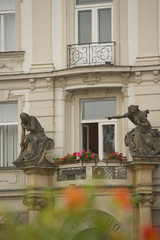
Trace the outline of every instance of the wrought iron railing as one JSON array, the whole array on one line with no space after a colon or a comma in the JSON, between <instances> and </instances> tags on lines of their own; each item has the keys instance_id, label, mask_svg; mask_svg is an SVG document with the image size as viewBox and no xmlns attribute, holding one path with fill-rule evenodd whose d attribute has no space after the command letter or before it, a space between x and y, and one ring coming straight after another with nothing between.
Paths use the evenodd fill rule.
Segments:
<instances>
[{"instance_id":1,"label":"wrought iron railing","mask_svg":"<svg viewBox=\"0 0 160 240\"><path fill-rule=\"evenodd\" d=\"M125 166L92 166L92 179L108 179L117 180L127 179L127 167ZM82 167L84 166L80 167L75 167L61 168L57 170L57 179L58 183L59 181L78 180L85 180L87 176L86 169L86 167Z\"/></svg>"},{"instance_id":2,"label":"wrought iron railing","mask_svg":"<svg viewBox=\"0 0 160 240\"><path fill-rule=\"evenodd\" d=\"M105 43L97 43L77 44L72 44L67 46L68 48L68 68L71 68L77 66L97 65L108 63L114 64L115 60L115 42L109 42Z\"/></svg>"}]
</instances>

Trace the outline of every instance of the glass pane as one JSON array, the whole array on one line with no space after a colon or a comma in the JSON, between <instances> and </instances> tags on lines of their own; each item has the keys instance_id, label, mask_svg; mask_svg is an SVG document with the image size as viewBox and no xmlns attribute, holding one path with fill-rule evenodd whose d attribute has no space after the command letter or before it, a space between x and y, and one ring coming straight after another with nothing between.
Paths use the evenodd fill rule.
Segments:
<instances>
[{"instance_id":1,"label":"glass pane","mask_svg":"<svg viewBox=\"0 0 160 240\"><path fill-rule=\"evenodd\" d=\"M99 18L99 42L110 42L111 40L111 8L108 8L104 9L100 9L98 10Z\"/></svg>"},{"instance_id":2,"label":"glass pane","mask_svg":"<svg viewBox=\"0 0 160 240\"><path fill-rule=\"evenodd\" d=\"M2 43L2 37L3 37L1 33L2 33L1 28L1 15L0 17L0 51L2 51L2 45L1 47Z\"/></svg>"},{"instance_id":3,"label":"glass pane","mask_svg":"<svg viewBox=\"0 0 160 240\"><path fill-rule=\"evenodd\" d=\"M13 14L7 14L5 17L5 50L10 51L15 49L15 15Z\"/></svg>"},{"instance_id":4,"label":"glass pane","mask_svg":"<svg viewBox=\"0 0 160 240\"><path fill-rule=\"evenodd\" d=\"M82 120L95 119L103 119L108 116L111 116L116 114L116 99L107 99L102 100L90 100L82 101Z\"/></svg>"},{"instance_id":5,"label":"glass pane","mask_svg":"<svg viewBox=\"0 0 160 240\"><path fill-rule=\"evenodd\" d=\"M91 33L92 35L91 30L91 10L88 10L84 11L79 11L78 14L78 41L79 45L81 43L90 43L91 41Z\"/></svg>"},{"instance_id":6,"label":"glass pane","mask_svg":"<svg viewBox=\"0 0 160 240\"><path fill-rule=\"evenodd\" d=\"M85 124L82 124L82 130L83 128L82 137L82 148L88 151L90 149L92 152L97 153L98 153L98 123L89 123Z\"/></svg>"},{"instance_id":7,"label":"glass pane","mask_svg":"<svg viewBox=\"0 0 160 240\"><path fill-rule=\"evenodd\" d=\"M15 124L14 126L10 125L8 126L2 126L1 129L1 137L2 141L0 143L0 158L2 157L2 159L0 159L1 164L4 167L10 166L14 165L11 163L16 160L17 156L17 136L18 128Z\"/></svg>"},{"instance_id":8,"label":"glass pane","mask_svg":"<svg viewBox=\"0 0 160 240\"><path fill-rule=\"evenodd\" d=\"M9 10L15 10L15 0L0 0L0 11Z\"/></svg>"},{"instance_id":9,"label":"glass pane","mask_svg":"<svg viewBox=\"0 0 160 240\"><path fill-rule=\"evenodd\" d=\"M0 103L0 123L11 122L17 122L18 120L18 104L14 102L9 102L11 103Z\"/></svg>"},{"instance_id":10,"label":"glass pane","mask_svg":"<svg viewBox=\"0 0 160 240\"><path fill-rule=\"evenodd\" d=\"M103 158L106 158L107 153L111 153L115 151L115 125L113 124L109 125L103 125Z\"/></svg>"},{"instance_id":11,"label":"glass pane","mask_svg":"<svg viewBox=\"0 0 160 240\"><path fill-rule=\"evenodd\" d=\"M113 2L113 0L76 0L76 4L78 5L83 4L88 4L101 3L106 3Z\"/></svg>"}]
</instances>

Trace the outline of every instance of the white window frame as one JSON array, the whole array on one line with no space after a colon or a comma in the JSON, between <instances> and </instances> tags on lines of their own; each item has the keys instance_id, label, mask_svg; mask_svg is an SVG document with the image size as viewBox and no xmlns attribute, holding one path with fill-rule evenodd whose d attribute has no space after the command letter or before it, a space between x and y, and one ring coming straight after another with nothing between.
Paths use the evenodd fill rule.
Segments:
<instances>
[{"instance_id":1,"label":"white window frame","mask_svg":"<svg viewBox=\"0 0 160 240\"><path fill-rule=\"evenodd\" d=\"M1 49L0 51L8 51L6 50L5 41L5 26L4 28L5 24L5 16L10 14L14 14L15 16L15 10L10 10L6 11L0 11L1 27L0 37L1 36L2 36L1 39L1 44L0 49ZM16 15L15 17L15 27L16 25ZM15 38L16 38L16 28L15 30ZM15 50L15 45L14 48L13 50ZM15 43L16 43L16 39L15 39Z\"/></svg>"},{"instance_id":2,"label":"white window frame","mask_svg":"<svg viewBox=\"0 0 160 240\"><path fill-rule=\"evenodd\" d=\"M117 151L117 144L118 146L117 141L117 120L107 120L101 119L97 119L95 120L81 120L81 148L82 150L83 142L83 137L82 139L83 133L83 129L82 124L95 123L99 124L98 125L98 139L99 159L101 162L103 159L103 126L106 125L114 125L115 127L115 151ZM88 146L89 144L89 139L88 141ZM89 150L88 148L87 150Z\"/></svg>"},{"instance_id":3,"label":"white window frame","mask_svg":"<svg viewBox=\"0 0 160 240\"><path fill-rule=\"evenodd\" d=\"M97 42L99 42L99 38L98 23L98 11L99 9L103 9L110 8L111 10L111 30L111 40L112 42L114 38L113 33L114 32L113 29L114 24L113 21L113 2L111 3L106 3L96 4L92 4L76 5L75 8L75 29L76 37L75 35L76 43L78 43L78 12L80 11L87 10L91 10L91 14L92 30L92 43Z\"/></svg>"},{"instance_id":4,"label":"white window frame","mask_svg":"<svg viewBox=\"0 0 160 240\"><path fill-rule=\"evenodd\" d=\"M115 120L106 120L106 122L99 122L98 125L98 137L99 137L98 141L99 155L99 159L102 160L103 158L103 126L108 125L114 125L115 127L115 137L114 135L115 141L115 151L117 151L117 121Z\"/></svg>"},{"instance_id":5,"label":"white window frame","mask_svg":"<svg viewBox=\"0 0 160 240\"><path fill-rule=\"evenodd\" d=\"M0 163L0 167L4 167L13 166L8 164L10 163L8 162L4 162L4 151L3 153L4 148L3 143L4 139L3 126L15 126L15 124L18 128L18 122L2 122L4 123L0 123L0 136L1 142L0 140L1 147L0 145L1 150L0 161L1 159Z\"/></svg>"}]
</instances>

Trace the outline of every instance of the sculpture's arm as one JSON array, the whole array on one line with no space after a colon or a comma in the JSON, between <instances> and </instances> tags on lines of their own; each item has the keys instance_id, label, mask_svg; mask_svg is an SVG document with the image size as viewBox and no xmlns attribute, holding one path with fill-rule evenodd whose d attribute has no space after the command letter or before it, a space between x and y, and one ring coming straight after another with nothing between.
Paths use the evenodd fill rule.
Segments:
<instances>
[{"instance_id":1,"label":"sculpture's arm","mask_svg":"<svg viewBox=\"0 0 160 240\"><path fill-rule=\"evenodd\" d=\"M109 116L105 118L108 118L108 120L113 119L119 119L128 117L128 113L127 113L123 115L121 115Z\"/></svg>"},{"instance_id":2,"label":"sculpture's arm","mask_svg":"<svg viewBox=\"0 0 160 240\"><path fill-rule=\"evenodd\" d=\"M22 124L22 130L21 137L21 141L20 145L22 148L23 144L25 137L25 129Z\"/></svg>"},{"instance_id":3,"label":"sculpture's arm","mask_svg":"<svg viewBox=\"0 0 160 240\"><path fill-rule=\"evenodd\" d=\"M33 131L34 130L36 125L36 121L34 117L31 117L30 121L30 125L28 129L29 131Z\"/></svg>"}]
</instances>

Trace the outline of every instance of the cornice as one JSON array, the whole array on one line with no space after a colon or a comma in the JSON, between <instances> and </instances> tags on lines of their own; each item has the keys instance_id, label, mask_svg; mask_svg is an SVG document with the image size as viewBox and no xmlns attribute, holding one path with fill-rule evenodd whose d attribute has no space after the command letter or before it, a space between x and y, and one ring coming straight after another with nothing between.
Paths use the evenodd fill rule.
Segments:
<instances>
[{"instance_id":1,"label":"cornice","mask_svg":"<svg viewBox=\"0 0 160 240\"><path fill-rule=\"evenodd\" d=\"M160 65L146 66L119 66L115 65L111 66L107 66L103 65L104 66L98 66L80 67L68 69L54 70L56 71L46 72L42 72L34 73L30 72L26 73L22 72L23 73L1 73L0 76L0 81L4 81L3 80L7 81L15 80L19 81L22 80L35 79L49 78L56 79L60 77L64 77L77 76L83 74L91 74L89 73L96 74L110 74L114 75L123 74L133 74L137 72L143 72L152 71L152 73L157 73L157 71L160 71Z\"/></svg>"}]
</instances>

